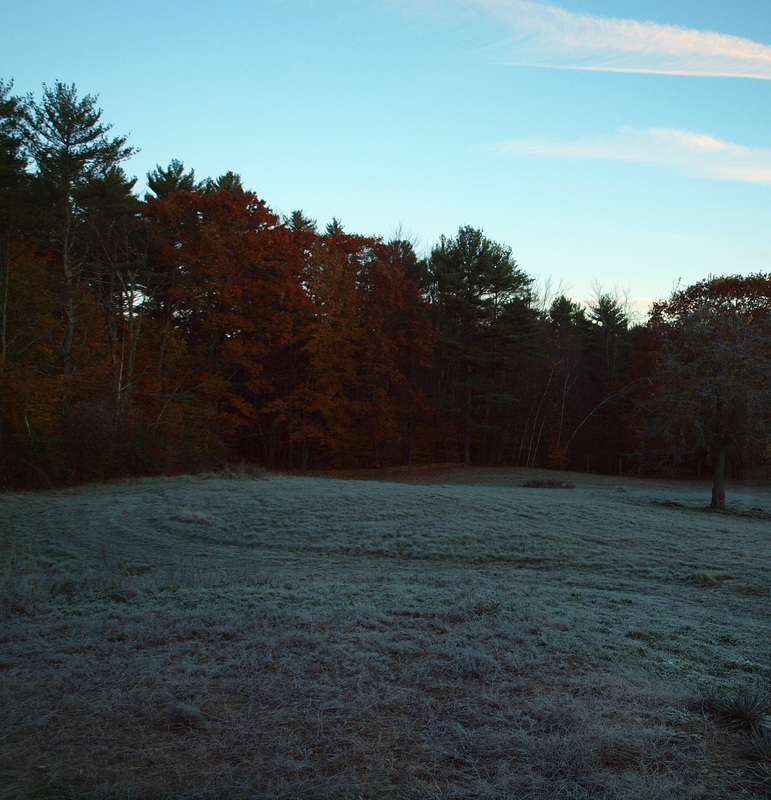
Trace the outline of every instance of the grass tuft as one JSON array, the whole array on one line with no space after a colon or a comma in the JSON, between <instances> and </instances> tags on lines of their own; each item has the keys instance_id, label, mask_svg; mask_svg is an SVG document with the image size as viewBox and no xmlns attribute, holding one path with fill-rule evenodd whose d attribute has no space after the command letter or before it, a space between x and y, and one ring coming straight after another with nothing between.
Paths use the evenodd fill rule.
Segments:
<instances>
[{"instance_id":1,"label":"grass tuft","mask_svg":"<svg viewBox=\"0 0 771 800\"><path fill-rule=\"evenodd\" d=\"M749 762L747 772L752 782L752 789L764 792L765 796L771 795L771 692L762 687L744 688L733 694L703 694L702 705L706 713L730 729L736 731L740 736L737 749L739 755Z\"/></svg>"},{"instance_id":2,"label":"grass tuft","mask_svg":"<svg viewBox=\"0 0 771 800\"><path fill-rule=\"evenodd\" d=\"M750 689L745 689L730 695L719 693L705 693L703 697L703 707L706 712L730 728L755 734L771 727L771 692L761 686Z\"/></svg>"}]
</instances>

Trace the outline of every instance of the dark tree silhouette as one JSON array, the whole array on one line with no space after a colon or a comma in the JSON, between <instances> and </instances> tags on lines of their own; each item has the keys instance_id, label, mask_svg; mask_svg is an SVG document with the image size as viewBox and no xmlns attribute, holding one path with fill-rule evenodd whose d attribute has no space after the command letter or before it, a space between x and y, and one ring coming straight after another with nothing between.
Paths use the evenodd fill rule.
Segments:
<instances>
[{"instance_id":1,"label":"dark tree silhouette","mask_svg":"<svg viewBox=\"0 0 771 800\"><path fill-rule=\"evenodd\" d=\"M37 179L41 201L50 216L48 231L50 242L60 261L63 279L62 304L65 320L65 328L61 351L65 374L71 372L71 358L78 315L78 294L82 285L83 260L78 248L82 225L82 207L95 181L102 178L135 152L126 145L127 136L109 137L111 126L101 122L102 111L97 106L97 96L87 95L79 100L75 85L69 86L57 81L52 88L45 87L42 103L33 105L29 119L30 137L28 145L37 167Z\"/></svg>"},{"instance_id":2,"label":"dark tree silhouette","mask_svg":"<svg viewBox=\"0 0 771 800\"><path fill-rule=\"evenodd\" d=\"M725 468L727 455L733 451L738 458L747 446L757 446L771 430L771 275L758 274L749 276L713 277L674 293L669 300L654 304L649 325L661 343L655 372L650 381L650 392L641 405L645 421L643 432L647 447L674 458L701 452L708 454L713 465L712 509L725 509Z\"/></svg>"},{"instance_id":3,"label":"dark tree silhouette","mask_svg":"<svg viewBox=\"0 0 771 800\"><path fill-rule=\"evenodd\" d=\"M521 354L521 344L534 336L535 313L532 307L532 279L519 268L509 248L485 237L483 231L467 226L461 228L455 238L443 238L432 252L428 267L429 292L436 311L437 345L443 360L439 374L444 376L445 407L460 418L464 463L470 463L472 429L490 421L495 409L513 402L508 379L514 362Z\"/></svg>"}]
</instances>

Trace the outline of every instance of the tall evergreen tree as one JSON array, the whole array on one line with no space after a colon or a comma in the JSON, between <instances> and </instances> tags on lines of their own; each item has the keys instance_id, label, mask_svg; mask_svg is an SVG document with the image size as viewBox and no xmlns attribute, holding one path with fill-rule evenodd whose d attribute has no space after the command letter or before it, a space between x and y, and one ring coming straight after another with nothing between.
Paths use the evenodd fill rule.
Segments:
<instances>
[{"instance_id":1,"label":"tall evergreen tree","mask_svg":"<svg viewBox=\"0 0 771 800\"><path fill-rule=\"evenodd\" d=\"M27 162L23 147L24 141L24 125L27 107L27 100L11 94L13 82L6 82L0 79L0 191L17 186L25 173Z\"/></svg>"},{"instance_id":2,"label":"tall evergreen tree","mask_svg":"<svg viewBox=\"0 0 771 800\"><path fill-rule=\"evenodd\" d=\"M159 165L147 174L147 185L157 198L162 198L173 192L186 191L190 192L200 190L201 186L195 179L195 173L193 169L186 173L184 165L179 159L172 159L168 168L164 169ZM148 198L152 195L147 194Z\"/></svg>"},{"instance_id":3,"label":"tall evergreen tree","mask_svg":"<svg viewBox=\"0 0 771 800\"><path fill-rule=\"evenodd\" d=\"M49 218L48 229L49 243L57 253L63 280L61 301L65 320L65 329L61 348L62 362L65 373L72 371L71 359L78 317L78 295L83 283L86 256L82 248L83 210L97 179L103 179L109 172L134 153L134 149L126 145L127 136L109 137L112 126L101 122L102 110L97 107L97 96L87 95L79 100L75 86L56 82L53 87L45 87L42 102L33 106L29 121L29 147L37 168L36 183Z\"/></svg>"},{"instance_id":4,"label":"tall evergreen tree","mask_svg":"<svg viewBox=\"0 0 771 800\"><path fill-rule=\"evenodd\" d=\"M429 263L429 290L436 312L438 329L437 346L443 363L437 374L446 384L439 391L451 398L450 409L459 417L464 463L470 463L472 429L483 430L499 416L494 412L512 401L511 367L520 354L520 345L535 334L535 314L532 308L531 279L518 267L510 249L485 237L483 231L467 226L461 228L455 238L443 237L431 255Z\"/></svg>"},{"instance_id":5,"label":"tall evergreen tree","mask_svg":"<svg viewBox=\"0 0 771 800\"><path fill-rule=\"evenodd\" d=\"M0 80L0 363L5 361L7 349L8 321L12 259L12 241L18 230L24 204L22 191L27 179L26 167L27 161L23 148L26 116L26 100L11 95L12 83Z\"/></svg>"},{"instance_id":6,"label":"tall evergreen tree","mask_svg":"<svg viewBox=\"0 0 771 800\"><path fill-rule=\"evenodd\" d=\"M208 194L220 191L228 191L233 193L244 192L243 182L239 174L230 171L220 176L215 180L210 178L205 181L201 190Z\"/></svg>"},{"instance_id":7,"label":"tall evergreen tree","mask_svg":"<svg viewBox=\"0 0 771 800\"><path fill-rule=\"evenodd\" d=\"M295 210L284 220L288 228L294 233L307 233L312 234L317 232L317 224L315 220L305 216L302 210Z\"/></svg>"}]
</instances>

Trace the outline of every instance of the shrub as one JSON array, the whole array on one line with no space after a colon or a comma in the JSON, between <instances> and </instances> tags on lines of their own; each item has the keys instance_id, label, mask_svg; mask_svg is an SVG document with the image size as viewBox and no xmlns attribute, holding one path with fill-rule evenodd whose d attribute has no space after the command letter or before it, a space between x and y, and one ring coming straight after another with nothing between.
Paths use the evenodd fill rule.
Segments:
<instances>
[{"instance_id":1,"label":"shrub","mask_svg":"<svg viewBox=\"0 0 771 800\"><path fill-rule=\"evenodd\" d=\"M706 713L731 728L744 734L742 745L743 756L751 762L748 772L760 785L768 797L771 790L771 690L756 687L743 690L734 695L714 694L704 694L702 698L702 707Z\"/></svg>"},{"instance_id":2,"label":"shrub","mask_svg":"<svg viewBox=\"0 0 771 800\"><path fill-rule=\"evenodd\" d=\"M532 479L527 481L522 485L526 488L559 488L568 489L577 488L574 483L567 481L552 479Z\"/></svg>"},{"instance_id":3,"label":"shrub","mask_svg":"<svg viewBox=\"0 0 771 800\"><path fill-rule=\"evenodd\" d=\"M715 694L703 694L702 707L709 714L733 729L756 733L771 726L771 692L762 688L755 688L741 691L735 695L730 696Z\"/></svg>"}]
</instances>

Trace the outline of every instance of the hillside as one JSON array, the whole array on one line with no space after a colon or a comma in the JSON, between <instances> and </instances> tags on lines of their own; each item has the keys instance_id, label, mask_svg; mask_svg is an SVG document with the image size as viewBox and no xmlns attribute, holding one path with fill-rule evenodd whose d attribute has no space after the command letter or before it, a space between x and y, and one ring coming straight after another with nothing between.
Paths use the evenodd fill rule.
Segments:
<instances>
[{"instance_id":1,"label":"hillside","mask_svg":"<svg viewBox=\"0 0 771 800\"><path fill-rule=\"evenodd\" d=\"M0 495L0 706L7 711L0 747L0 793L9 797L367 797L708 798L751 796L754 781L732 734L701 713L698 691L729 693L770 682L769 615L771 599L771 488L759 485L729 486L730 514L707 513L708 485L560 474L577 485L571 489L524 488L523 482L546 472L449 468L338 476L189 477L138 480L59 491Z\"/></svg>"}]
</instances>

